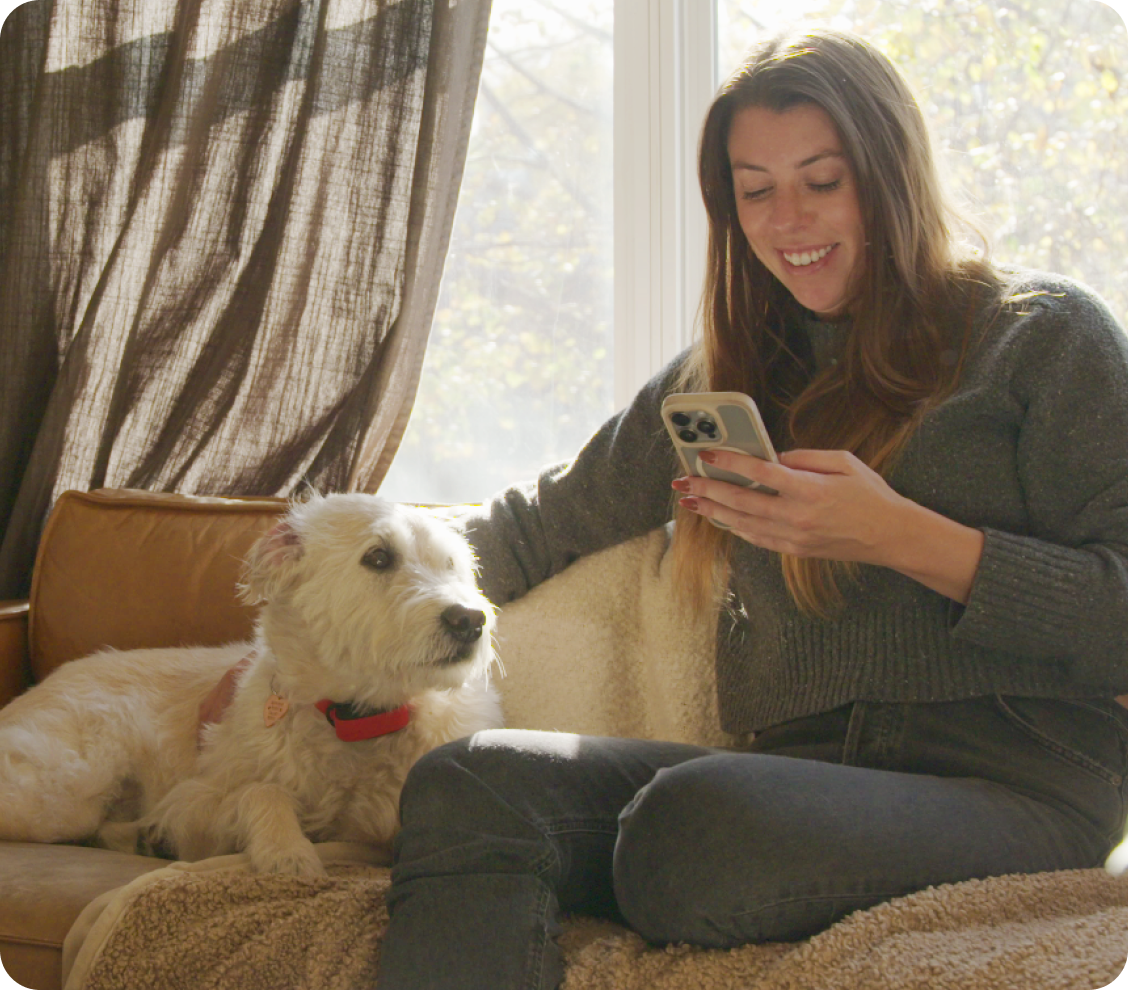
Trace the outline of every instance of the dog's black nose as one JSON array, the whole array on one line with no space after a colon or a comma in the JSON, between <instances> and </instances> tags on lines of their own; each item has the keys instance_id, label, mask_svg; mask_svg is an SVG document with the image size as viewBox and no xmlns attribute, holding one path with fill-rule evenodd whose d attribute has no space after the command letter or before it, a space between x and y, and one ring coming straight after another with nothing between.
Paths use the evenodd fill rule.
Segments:
<instances>
[{"instance_id":1,"label":"dog's black nose","mask_svg":"<svg viewBox=\"0 0 1128 990\"><path fill-rule=\"evenodd\" d=\"M481 637L486 618L484 611L469 608L461 605L452 605L442 612L441 618L450 635L461 642L470 644Z\"/></svg>"}]
</instances>

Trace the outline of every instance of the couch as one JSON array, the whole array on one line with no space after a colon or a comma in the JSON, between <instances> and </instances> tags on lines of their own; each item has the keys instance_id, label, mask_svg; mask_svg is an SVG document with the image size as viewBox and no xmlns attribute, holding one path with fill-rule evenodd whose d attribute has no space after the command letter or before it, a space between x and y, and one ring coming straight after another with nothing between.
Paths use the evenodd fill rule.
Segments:
<instances>
[{"instance_id":1,"label":"couch","mask_svg":"<svg viewBox=\"0 0 1128 990\"><path fill-rule=\"evenodd\" d=\"M377 967L388 867L359 848L330 843L320 850L331 872L326 880L254 877L240 855L185 865L82 846L0 843L0 959L15 981L38 990L182 987L324 987L369 985ZM856 988L1056 986L1089 990L1109 984L1128 960L1128 881L1090 870L976 881L936 888L852 916L805 943L748 947L732 952L655 948L609 923L572 918L563 937L568 960L567 990L739 987L760 990L806 986ZM105 646L121 648L229 642L249 636L254 614L233 593L241 556L286 506L280 499L225 499L107 490L62 495L48 520L39 548L29 602L0 604L0 705L61 664ZM497 640L507 675L500 681L507 723L517 727L741 745L716 729L710 623L680 614L666 564L667 532L659 530L583 561L502 611Z\"/></svg>"}]
</instances>

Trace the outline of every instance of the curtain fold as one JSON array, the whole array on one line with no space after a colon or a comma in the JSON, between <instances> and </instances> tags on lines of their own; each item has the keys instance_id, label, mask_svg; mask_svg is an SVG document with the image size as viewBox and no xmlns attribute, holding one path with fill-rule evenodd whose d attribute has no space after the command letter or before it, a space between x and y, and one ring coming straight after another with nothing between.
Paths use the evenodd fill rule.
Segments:
<instances>
[{"instance_id":1,"label":"curtain fold","mask_svg":"<svg viewBox=\"0 0 1128 990\"><path fill-rule=\"evenodd\" d=\"M0 33L0 484L0 598L25 595L40 527L59 491L111 486L225 495L291 493L308 483L324 490L376 490L396 450L414 397L452 224L489 19L490 0L33 0L12 12Z\"/></svg>"}]
</instances>

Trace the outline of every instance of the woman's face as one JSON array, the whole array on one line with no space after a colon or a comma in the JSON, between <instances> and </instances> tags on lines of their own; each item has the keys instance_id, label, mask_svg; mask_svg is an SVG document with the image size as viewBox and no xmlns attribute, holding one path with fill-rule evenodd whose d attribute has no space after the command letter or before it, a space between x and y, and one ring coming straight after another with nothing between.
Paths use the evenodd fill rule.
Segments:
<instances>
[{"instance_id":1,"label":"woman's face","mask_svg":"<svg viewBox=\"0 0 1128 990\"><path fill-rule=\"evenodd\" d=\"M729 131L728 146L739 223L753 252L803 306L824 317L835 317L845 312L864 266L866 240L852 170L845 156L834 125L824 110L812 104L800 104L781 113L758 107L746 107L735 114Z\"/></svg>"}]
</instances>

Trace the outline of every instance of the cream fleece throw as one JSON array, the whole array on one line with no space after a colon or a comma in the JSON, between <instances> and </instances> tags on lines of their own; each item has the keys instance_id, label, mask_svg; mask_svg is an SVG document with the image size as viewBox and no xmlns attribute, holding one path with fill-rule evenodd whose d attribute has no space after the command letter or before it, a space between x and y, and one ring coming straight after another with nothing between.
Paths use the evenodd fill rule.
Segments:
<instances>
[{"instance_id":1,"label":"cream fleece throw","mask_svg":"<svg viewBox=\"0 0 1128 990\"><path fill-rule=\"evenodd\" d=\"M1128 952L1128 882L1096 869L993 878L931 888L850 916L806 942L749 946L731 951L651 947L626 929L588 919L572 919L562 937L567 963L564 990L981 990L1094 990L1108 985L1124 970ZM321 849L331 876L316 880L251 875L242 856L172 866L147 875L87 908L67 938L65 990L346 990L375 986L381 936L388 921L384 901L390 871L370 864L361 848L329 843Z\"/></svg>"},{"instance_id":2,"label":"cream fleece throw","mask_svg":"<svg viewBox=\"0 0 1128 990\"><path fill-rule=\"evenodd\" d=\"M1111 984L1128 962L1128 876L1113 878L1098 869L995 878L933 888L852 915L805 943L753 945L732 951L652 948L623 928L587 919L572 919L562 939L568 962L565 990L1023 990L1095 990ZM330 876L316 880L251 875L242 855L174 865L152 872L88 905L68 936L64 953L65 990L327 990L375 986L389 872L367 849L339 843L319 847ZM497 638L508 675L501 683L509 726L716 744L735 741L719 732L713 686L711 626L689 622L678 610L667 567L665 530L584 559L503 610Z\"/></svg>"}]
</instances>

